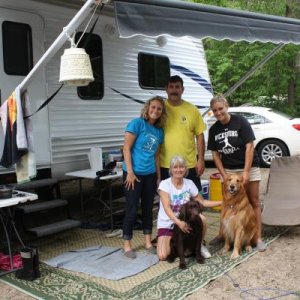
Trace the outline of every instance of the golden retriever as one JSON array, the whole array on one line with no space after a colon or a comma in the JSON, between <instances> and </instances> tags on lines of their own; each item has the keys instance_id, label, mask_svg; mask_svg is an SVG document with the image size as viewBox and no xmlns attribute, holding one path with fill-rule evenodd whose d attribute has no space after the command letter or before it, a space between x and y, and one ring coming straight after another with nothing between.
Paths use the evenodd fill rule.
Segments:
<instances>
[{"instance_id":1,"label":"golden retriever","mask_svg":"<svg viewBox=\"0 0 300 300\"><path fill-rule=\"evenodd\" d=\"M257 233L258 233L255 213L249 201L244 187L244 183L241 174L236 173L234 174L229 174L223 184L223 203L221 215L222 231L225 240L225 244L223 250L223 254L229 251L232 244L233 244L233 251L231 257L233 259L239 257L242 248L244 245L249 253L252 249L251 245L255 244L257 237Z\"/></svg>"}]
</instances>

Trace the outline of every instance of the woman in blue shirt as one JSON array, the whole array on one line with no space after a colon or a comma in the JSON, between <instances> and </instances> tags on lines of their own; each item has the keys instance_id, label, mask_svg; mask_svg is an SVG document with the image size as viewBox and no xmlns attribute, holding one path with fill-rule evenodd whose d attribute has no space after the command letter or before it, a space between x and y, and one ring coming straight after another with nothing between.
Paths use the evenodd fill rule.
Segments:
<instances>
[{"instance_id":1,"label":"woman in blue shirt","mask_svg":"<svg viewBox=\"0 0 300 300\"><path fill-rule=\"evenodd\" d=\"M156 252L151 243L152 225L152 213L154 197L157 188L157 184L160 180L159 155L159 148L163 141L163 127L166 117L166 111L163 98L159 97L154 97L146 102L142 110L140 118L133 119L126 127L125 137L123 151L124 156L123 173L123 179L125 188L126 208L125 217L123 223L124 255L129 258L136 259L136 253L132 248L131 241L133 233L133 227L135 223L137 212L139 205L139 199L141 199L142 217L143 231L145 238L145 248L152 253Z\"/></svg>"}]
</instances>

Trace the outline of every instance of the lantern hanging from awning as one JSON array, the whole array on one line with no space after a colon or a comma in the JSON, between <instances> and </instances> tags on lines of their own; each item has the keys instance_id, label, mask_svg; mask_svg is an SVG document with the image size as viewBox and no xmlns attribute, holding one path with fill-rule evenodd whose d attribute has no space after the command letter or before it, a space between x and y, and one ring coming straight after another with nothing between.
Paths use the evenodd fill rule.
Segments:
<instances>
[{"instance_id":1,"label":"lantern hanging from awning","mask_svg":"<svg viewBox=\"0 0 300 300\"><path fill-rule=\"evenodd\" d=\"M71 86L87 86L90 82L94 81L92 69L89 55L86 53L85 49L81 48L72 47L68 49L65 49L64 53L61 57L60 72L60 77L59 82Z\"/></svg>"}]
</instances>

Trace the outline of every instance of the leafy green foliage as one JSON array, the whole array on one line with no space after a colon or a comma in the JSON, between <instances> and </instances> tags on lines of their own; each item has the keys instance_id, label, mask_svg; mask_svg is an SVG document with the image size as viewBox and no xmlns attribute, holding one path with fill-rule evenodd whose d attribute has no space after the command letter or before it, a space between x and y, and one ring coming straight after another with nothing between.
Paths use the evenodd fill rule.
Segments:
<instances>
[{"instance_id":1,"label":"leafy green foliage","mask_svg":"<svg viewBox=\"0 0 300 300\"><path fill-rule=\"evenodd\" d=\"M300 70L295 69L295 62L297 54L300 50L300 46L290 45L286 45L265 64L260 68L235 91L228 98L231 105L238 105L246 103L272 107L289 113L295 116L300 114ZM220 41L209 39L205 39L204 44L208 65L213 87L215 93L224 93L238 81L250 70L266 56L276 45L269 43L263 43L233 42L228 40ZM195 0L191 2L227 7L281 16L285 16L287 2L280 0ZM300 16L300 4L295 0L287 0L293 16ZM292 90L294 94L293 99L289 96Z\"/></svg>"}]
</instances>

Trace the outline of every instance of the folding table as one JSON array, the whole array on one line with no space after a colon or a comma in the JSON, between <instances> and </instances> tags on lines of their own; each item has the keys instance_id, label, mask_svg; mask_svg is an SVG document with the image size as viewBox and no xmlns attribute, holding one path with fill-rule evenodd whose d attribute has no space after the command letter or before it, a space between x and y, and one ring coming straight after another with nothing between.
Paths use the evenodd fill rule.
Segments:
<instances>
[{"instance_id":1,"label":"folding table","mask_svg":"<svg viewBox=\"0 0 300 300\"><path fill-rule=\"evenodd\" d=\"M12 198L0 199L0 221L7 241L8 253L10 258L10 262L11 270L9 271L0 271L0 275L4 275L17 270L13 268L12 257L11 242L11 238L9 234L10 229L11 225L23 249L25 246L19 234L15 225L14 218L14 210L12 213L11 208L15 208L18 204L23 203L29 201L33 201L38 199L38 196L36 194L14 190L13 193Z\"/></svg>"},{"instance_id":2,"label":"folding table","mask_svg":"<svg viewBox=\"0 0 300 300\"><path fill-rule=\"evenodd\" d=\"M108 208L110 215L110 220L111 230L113 230L113 215L112 204L113 200L112 195L112 183L122 178L123 171L119 170L114 174L100 177L100 180L105 182L106 183L104 188L102 189L108 189L109 196L108 198L108 202L103 199L100 197L99 201L107 208ZM91 169L86 169L67 173L64 175L76 177L79 179L80 196L81 208L82 212L84 212L84 201L83 196L82 179L91 179L95 180L97 178L96 171Z\"/></svg>"}]
</instances>

